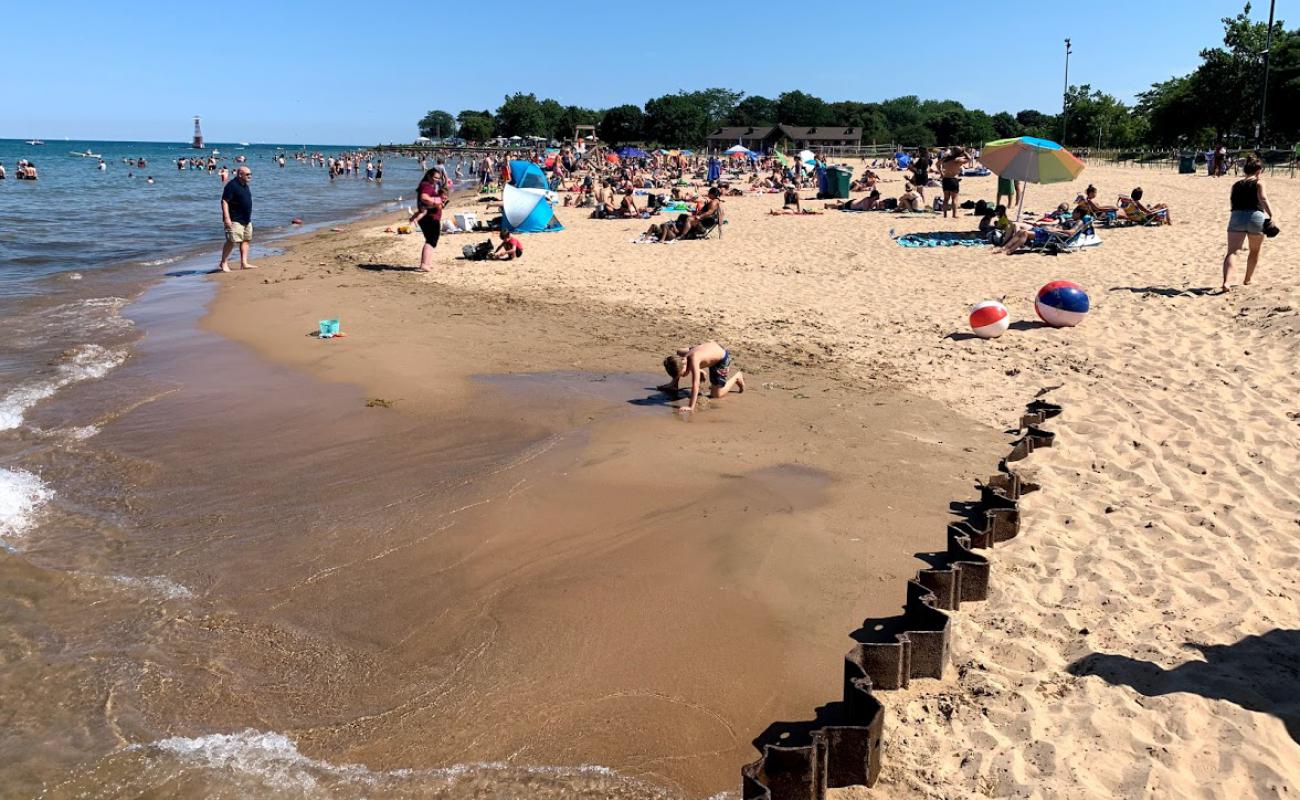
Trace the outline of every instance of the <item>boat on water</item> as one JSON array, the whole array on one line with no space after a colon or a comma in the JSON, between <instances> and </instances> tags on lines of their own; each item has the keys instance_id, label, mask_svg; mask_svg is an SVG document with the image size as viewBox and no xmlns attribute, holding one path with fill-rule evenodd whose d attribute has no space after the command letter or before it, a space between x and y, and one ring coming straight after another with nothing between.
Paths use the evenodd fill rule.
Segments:
<instances>
[{"instance_id":1,"label":"boat on water","mask_svg":"<svg viewBox=\"0 0 1300 800\"><path fill-rule=\"evenodd\" d=\"M26 144L33 146L42 146L45 144L42 140L36 139L31 140L27 140Z\"/></svg>"},{"instance_id":2,"label":"boat on water","mask_svg":"<svg viewBox=\"0 0 1300 800\"><path fill-rule=\"evenodd\" d=\"M238 144L242 147L246 147L249 146L249 142L239 142Z\"/></svg>"},{"instance_id":3,"label":"boat on water","mask_svg":"<svg viewBox=\"0 0 1300 800\"><path fill-rule=\"evenodd\" d=\"M70 156L93 158L102 158L101 154L94 153L89 150L82 152L74 151L70 151Z\"/></svg>"}]
</instances>

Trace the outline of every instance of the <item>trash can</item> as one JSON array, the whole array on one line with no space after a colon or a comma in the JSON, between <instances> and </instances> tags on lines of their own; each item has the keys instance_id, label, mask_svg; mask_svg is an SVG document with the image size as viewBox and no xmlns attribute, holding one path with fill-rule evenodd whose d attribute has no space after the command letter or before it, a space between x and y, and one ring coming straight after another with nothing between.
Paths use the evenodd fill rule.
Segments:
<instances>
[{"instance_id":1,"label":"trash can","mask_svg":"<svg viewBox=\"0 0 1300 800\"><path fill-rule=\"evenodd\" d=\"M1181 154L1179 160L1179 174L1194 174L1196 170L1195 165L1195 154Z\"/></svg>"},{"instance_id":2,"label":"trash can","mask_svg":"<svg viewBox=\"0 0 1300 800\"><path fill-rule=\"evenodd\" d=\"M828 168L827 197L834 199L846 199L850 197L850 191L852 168L844 166L837 166Z\"/></svg>"}]
</instances>

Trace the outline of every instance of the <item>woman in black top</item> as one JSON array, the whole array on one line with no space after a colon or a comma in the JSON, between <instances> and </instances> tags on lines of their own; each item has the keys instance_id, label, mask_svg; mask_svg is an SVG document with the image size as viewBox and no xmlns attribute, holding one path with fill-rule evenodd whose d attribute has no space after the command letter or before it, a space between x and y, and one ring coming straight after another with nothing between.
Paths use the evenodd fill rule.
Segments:
<instances>
[{"instance_id":1,"label":"woman in black top","mask_svg":"<svg viewBox=\"0 0 1300 800\"><path fill-rule=\"evenodd\" d=\"M1248 242L1249 248L1247 267L1243 285L1250 284L1257 266L1264 237L1265 224L1271 220L1273 213L1269 204L1260 175L1262 166L1258 161L1251 159L1242 167L1246 177L1234 183L1231 190L1231 211L1227 232L1228 241L1227 252L1224 258L1221 291L1229 291L1228 283L1233 265L1233 256Z\"/></svg>"}]
</instances>

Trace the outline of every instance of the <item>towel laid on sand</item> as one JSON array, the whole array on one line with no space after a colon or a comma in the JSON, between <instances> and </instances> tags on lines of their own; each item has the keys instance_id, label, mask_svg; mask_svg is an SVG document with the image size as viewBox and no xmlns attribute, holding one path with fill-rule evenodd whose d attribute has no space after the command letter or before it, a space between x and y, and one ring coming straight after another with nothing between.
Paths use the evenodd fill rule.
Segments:
<instances>
[{"instance_id":1,"label":"towel laid on sand","mask_svg":"<svg viewBox=\"0 0 1300 800\"><path fill-rule=\"evenodd\" d=\"M956 246L984 246L990 244L978 231L956 232L942 232L910 233L894 239L900 246L914 248Z\"/></svg>"}]
</instances>

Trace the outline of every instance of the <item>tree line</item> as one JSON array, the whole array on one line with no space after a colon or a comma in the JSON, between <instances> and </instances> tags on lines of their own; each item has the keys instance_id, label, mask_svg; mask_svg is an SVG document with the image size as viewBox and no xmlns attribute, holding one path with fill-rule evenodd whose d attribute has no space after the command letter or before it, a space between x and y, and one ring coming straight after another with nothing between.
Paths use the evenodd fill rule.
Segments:
<instances>
[{"instance_id":1,"label":"tree line","mask_svg":"<svg viewBox=\"0 0 1300 800\"><path fill-rule=\"evenodd\" d=\"M666 146L700 146L715 129L724 126L762 127L780 123L811 127L835 126L859 128L862 142L926 146L957 144L978 145L994 139L1025 135L1057 140L1076 148L1206 147L1221 141L1236 146L1254 143L1261 135L1272 143L1290 143L1300 135L1300 31L1287 31L1282 21L1275 22L1272 33L1266 120L1262 131L1256 131L1262 94L1262 63L1269 26L1249 20L1249 2L1238 16L1224 18L1224 46L1201 51L1201 64L1189 74L1153 84L1132 106L1087 84L1068 87L1060 114L1029 109L991 114L953 100L923 100L913 94L877 102L829 101L801 91L789 91L772 98L721 88L682 91L650 99L641 106L626 104L598 110L522 93L510 94L496 110L431 111L417 124L421 135L484 141L496 136L536 136L560 140L571 138L577 125L595 125L599 137L609 144L644 143Z\"/></svg>"}]
</instances>

